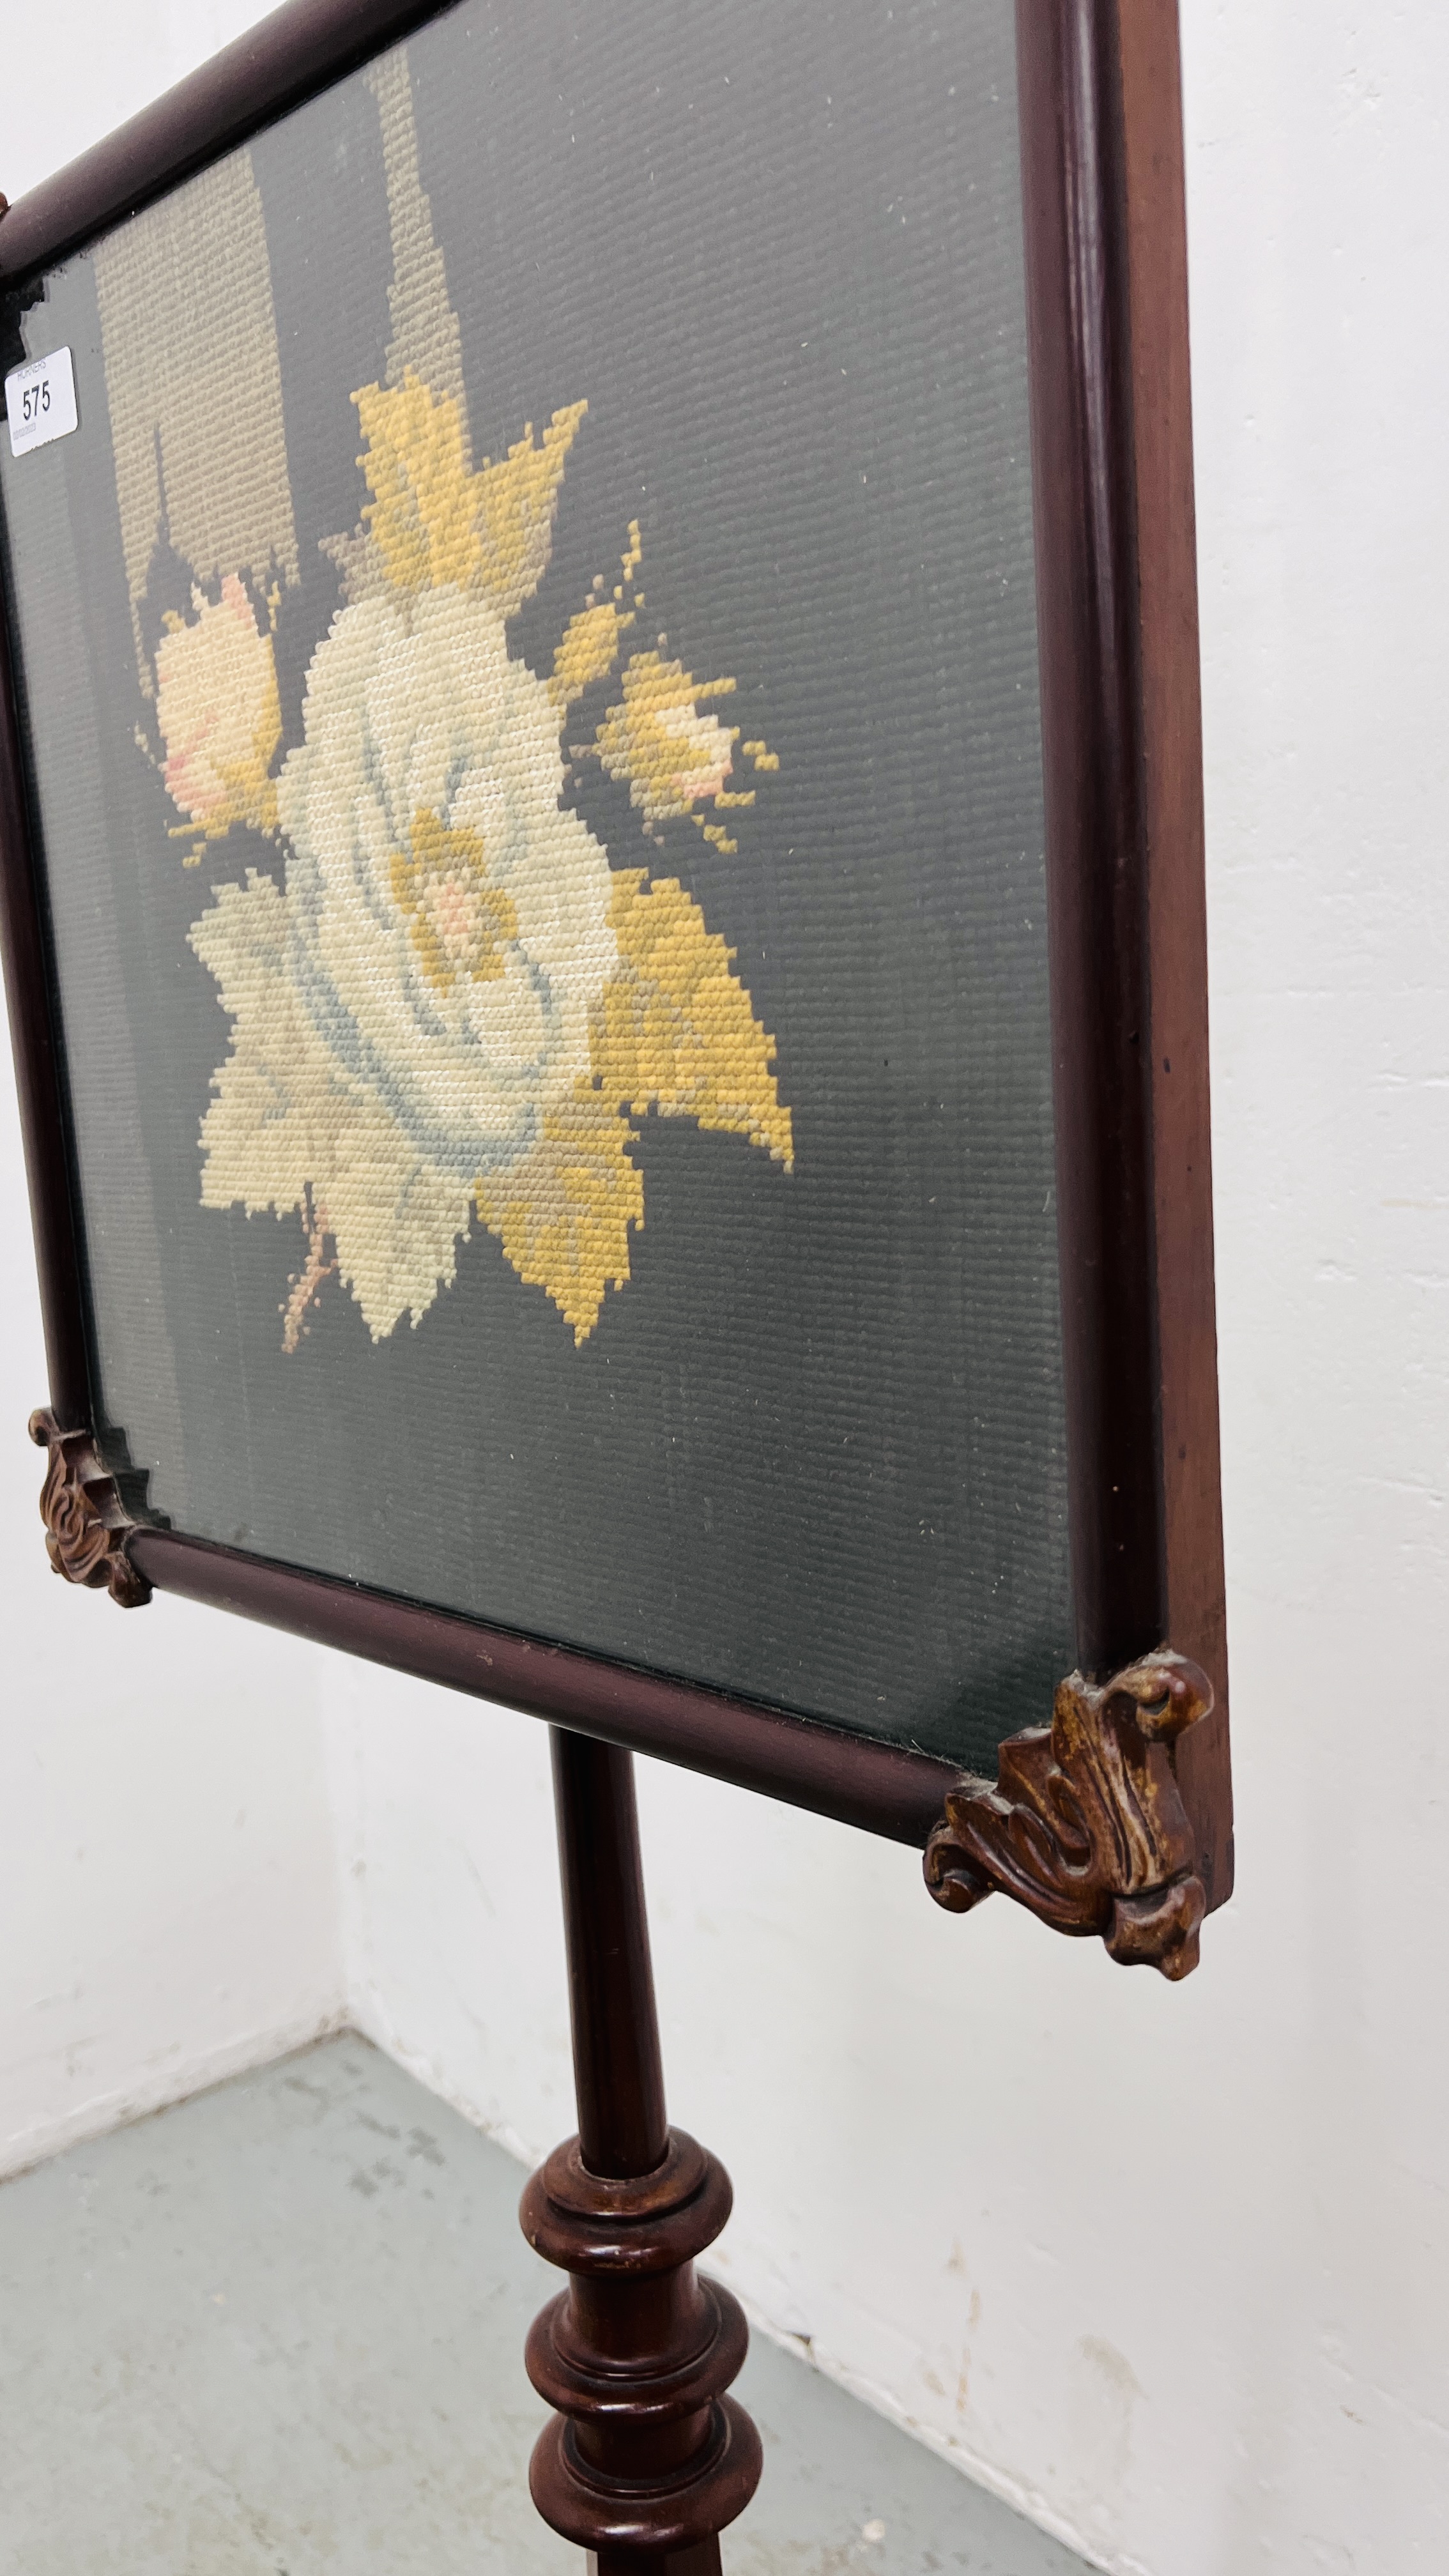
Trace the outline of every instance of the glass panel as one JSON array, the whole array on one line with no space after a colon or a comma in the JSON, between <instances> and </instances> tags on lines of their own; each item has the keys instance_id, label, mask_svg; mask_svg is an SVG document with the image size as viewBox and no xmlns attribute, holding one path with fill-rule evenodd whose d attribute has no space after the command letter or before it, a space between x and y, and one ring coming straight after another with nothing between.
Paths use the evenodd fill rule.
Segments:
<instances>
[{"instance_id":1,"label":"glass panel","mask_svg":"<svg viewBox=\"0 0 1449 2576\"><path fill-rule=\"evenodd\" d=\"M79 426L0 462L11 594L68 1049L99 1378L115 1451L147 1477L150 1508L186 1531L981 1762L1004 1731L1045 1718L1070 1645L1022 257L1011 0L897 6L566 9L456 9L57 270L12 331L6 365L70 350Z\"/></svg>"}]
</instances>

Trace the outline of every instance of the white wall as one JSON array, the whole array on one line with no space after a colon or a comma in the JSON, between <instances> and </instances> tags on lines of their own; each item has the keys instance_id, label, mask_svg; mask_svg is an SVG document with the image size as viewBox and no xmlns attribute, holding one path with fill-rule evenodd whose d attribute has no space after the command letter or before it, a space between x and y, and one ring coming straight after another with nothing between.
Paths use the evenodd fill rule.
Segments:
<instances>
[{"instance_id":1,"label":"white wall","mask_svg":"<svg viewBox=\"0 0 1449 2576\"><path fill-rule=\"evenodd\" d=\"M0 2172L280 2052L341 2016L343 1978L316 1655L288 1640L167 1598L128 1613L51 1575L37 1505L46 1461L25 1437L29 1410L46 1399L44 1358L8 1047L0 1047L0 1965Z\"/></svg>"},{"instance_id":2,"label":"white wall","mask_svg":"<svg viewBox=\"0 0 1449 2576\"><path fill-rule=\"evenodd\" d=\"M640 1774L673 2111L725 2154L738 2189L723 2260L755 2309L1109 2567L1156 2576L1404 2576L1447 2560L1449 2076L1436 1988L1446 1759L1435 1685L1444 1602L1449 1135L1446 909L1446 235L1442 101L1449 97L1449 22L1435 0L1370 11L1335 0L1184 0L1208 759L1220 1301L1241 1893L1208 1928L1201 1974L1178 1990L1051 1937L1002 1903L963 1924L929 1906L911 1854L648 1764ZM156 1958L157 1891L212 1883L166 1820L191 1803L220 1851L227 1768L249 1757L268 1825L208 1925L218 1948L273 1884L279 1909L318 1902L321 1824L284 1849L283 1812L318 1818L315 1772L289 1805L285 1761L306 1765L308 1693L320 1691L343 1868L342 1921L352 2013L382 2043L530 2155L571 2125L545 1738L533 1724L162 1606L130 1621L40 1580L26 1535L6 1552L28 1666L6 1732L20 1753L65 1741L70 1777L22 1782L0 1808L0 1839L38 1857L15 1921L109 1980L92 2019L121 2071L140 2011L131 1963L109 1959L134 1910L141 1959ZM149 1856L88 1932L60 1872L93 1765L102 1764ZM51 1640L107 1624L89 1675L108 1712L76 1747L54 1733ZM133 90L161 83L163 18L117 0L100 13ZM141 1977L152 2031L201 2029L204 1974L170 1997ZM84 0L50 8L28 98L44 101ZM0 185L29 148L9 94L0 110ZM68 150L129 103L109 78ZM0 2075L9 2067L20 2016L0 2014ZM114 1873L129 1843L100 1816Z\"/></svg>"},{"instance_id":3,"label":"white wall","mask_svg":"<svg viewBox=\"0 0 1449 2576\"><path fill-rule=\"evenodd\" d=\"M339 2017L344 1991L316 1656L292 1642L168 1599L128 1614L51 1576L36 1508L45 1460L26 1440L27 1415L47 1391L9 1048L0 1043L0 1842L0 2172L296 2044ZM0 0L0 187L14 199L259 14L237 5L46 5Z\"/></svg>"}]
</instances>

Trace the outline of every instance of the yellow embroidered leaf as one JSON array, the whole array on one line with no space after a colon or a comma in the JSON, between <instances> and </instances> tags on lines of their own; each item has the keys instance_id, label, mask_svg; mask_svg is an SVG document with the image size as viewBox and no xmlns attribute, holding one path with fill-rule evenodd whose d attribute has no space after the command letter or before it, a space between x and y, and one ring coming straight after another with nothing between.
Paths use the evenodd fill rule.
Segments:
<instances>
[{"instance_id":1,"label":"yellow embroidered leaf","mask_svg":"<svg viewBox=\"0 0 1449 2576\"><path fill-rule=\"evenodd\" d=\"M704 1128L745 1135L790 1169L794 1143L789 1109L780 1102L772 1067L773 1043L754 1016L750 995L731 971L732 957L722 938L708 930L698 906L675 880L650 881L642 870L615 876L611 913L622 964L596 1006L591 1033L592 1064L605 1103L693 1118Z\"/></svg>"},{"instance_id":2,"label":"yellow embroidered leaf","mask_svg":"<svg viewBox=\"0 0 1449 2576\"><path fill-rule=\"evenodd\" d=\"M615 666L623 636L635 623L635 611L643 606L643 593L634 594L634 607L626 610L622 604L642 561L642 538L638 520L629 522L629 543L620 565L621 577L610 600L594 595L570 621L557 649L548 688L560 715L594 682L607 676ZM594 594L602 594L605 578L600 574L593 584Z\"/></svg>"},{"instance_id":3,"label":"yellow embroidered leaf","mask_svg":"<svg viewBox=\"0 0 1449 2576\"><path fill-rule=\"evenodd\" d=\"M551 697L560 714L595 681L607 676L616 662L622 634L633 622L632 613L622 614L612 600L593 601L572 617L556 650L549 688Z\"/></svg>"},{"instance_id":4,"label":"yellow embroidered leaf","mask_svg":"<svg viewBox=\"0 0 1449 2576\"><path fill-rule=\"evenodd\" d=\"M631 800L650 824L687 815L695 802L718 795L732 769L733 733L699 709L709 698L734 691L733 678L700 685L680 664L651 652L633 656L623 672L623 701L609 710L596 735L594 748L607 774L619 782L628 781Z\"/></svg>"},{"instance_id":5,"label":"yellow embroidered leaf","mask_svg":"<svg viewBox=\"0 0 1449 2576\"><path fill-rule=\"evenodd\" d=\"M485 464L477 476L477 526L481 543L479 581L504 617L510 617L535 590L550 557L553 523L567 456L588 404L582 401L554 414L538 448L534 448L531 425L501 464Z\"/></svg>"},{"instance_id":6,"label":"yellow embroidered leaf","mask_svg":"<svg viewBox=\"0 0 1449 2576\"><path fill-rule=\"evenodd\" d=\"M363 519L390 588L405 595L450 583L466 589L478 579L482 548L475 522L475 479L466 469L462 425L456 399L437 396L409 369L401 386L388 389L375 384L353 394L368 451L359 460L374 498L364 506Z\"/></svg>"},{"instance_id":7,"label":"yellow embroidered leaf","mask_svg":"<svg viewBox=\"0 0 1449 2576\"><path fill-rule=\"evenodd\" d=\"M573 1328L576 1347L593 1331L608 1286L622 1286L629 1277L628 1226L643 1222L643 1181L625 1150L631 1131L618 1109L582 1078L572 1098L545 1115L540 1142L524 1160L494 1182L479 1181L475 1193L479 1216L500 1241L506 1257L525 1283L542 1286Z\"/></svg>"},{"instance_id":8,"label":"yellow embroidered leaf","mask_svg":"<svg viewBox=\"0 0 1449 2576\"><path fill-rule=\"evenodd\" d=\"M404 597L444 584L481 591L505 618L512 615L535 590L549 559L558 494L569 449L587 406L582 402L554 415L537 448L530 428L501 463L468 472L460 406L453 396L438 396L410 369L399 387L368 386L353 395L367 446L360 462L373 496L362 510L366 536L387 586Z\"/></svg>"}]
</instances>

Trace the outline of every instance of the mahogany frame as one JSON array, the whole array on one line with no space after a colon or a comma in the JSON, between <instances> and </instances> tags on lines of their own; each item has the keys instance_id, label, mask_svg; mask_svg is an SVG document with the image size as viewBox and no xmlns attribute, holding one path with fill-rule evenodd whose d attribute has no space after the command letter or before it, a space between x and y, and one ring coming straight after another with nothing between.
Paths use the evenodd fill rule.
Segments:
<instances>
[{"instance_id":1,"label":"mahogany frame","mask_svg":"<svg viewBox=\"0 0 1449 2576\"><path fill-rule=\"evenodd\" d=\"M1176 0L1017 0L1045 782L1071 1544L1081 1677L1093 1687L1171 1641L1208 1676L1212 1709L1172 1750L1173 1772L1209 1911L1231 1893L1232 1873L1210 1178L1206 939L1182 124ZM958 1765L161 1529L124 1527L126 1553L141 1579L426 1677L923 1847L959 1777ZM15 289L434 14L439 0L287 0L287 5L15 206L0 210L0 293ZM52 1417L73 1445L95 1433L83 1267L44 899L28 808L7 631L0 618L0 915L44 1316Z\"/></svg>"}]
</instances>

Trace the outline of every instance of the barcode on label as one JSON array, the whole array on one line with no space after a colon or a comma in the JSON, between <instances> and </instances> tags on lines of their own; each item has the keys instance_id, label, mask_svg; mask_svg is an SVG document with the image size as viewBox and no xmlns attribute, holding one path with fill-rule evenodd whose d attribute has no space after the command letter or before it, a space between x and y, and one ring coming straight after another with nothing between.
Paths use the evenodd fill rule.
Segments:
<instances>
[{"instance_id":1,"label":"barcode on label","mask_svg":"<svg viewBox=\"0 0 1449 2576\"><path fill-rule=\"evenodd\" d=\"M71 350L67 346L17 368L5 376L4 387L12 456L18 457L32 449L76 431L78 419Z\"/></svg>"}]
</instances>

